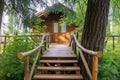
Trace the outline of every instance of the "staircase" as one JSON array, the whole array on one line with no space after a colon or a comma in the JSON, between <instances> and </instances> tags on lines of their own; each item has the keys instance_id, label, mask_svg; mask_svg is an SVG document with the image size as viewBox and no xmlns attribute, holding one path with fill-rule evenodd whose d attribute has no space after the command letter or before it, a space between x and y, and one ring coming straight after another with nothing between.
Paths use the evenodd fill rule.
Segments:
<instances>
[{"instance_id":1,"label":"staircase","mask_svg":"<svg viewBox=\"0 0 120 80\"><path fill-rule=\"evenodd\" d=\"M34 75L33 80L83 80L83 78L81 74L80 73L80 66L79 68L78 63L76 55L74 54L73 53L70 48L66 45L60 44L62 45L58 44L60 45L52 45L51 48L50 48L45 52L41 58L40 63L40 64L37 68L37 73Z\"/></svg>"},{"instance_id":2,"label":"staircase","mask_svg":"<svg viewBox=\"0 0 120 80\"><path fill-rule=\"evenodd\" d=\"M97 80L98 68L98 58L101 58L103 53L100 51L93 51L85 48L81 45L79 43L77 40L76 35L72 33L71 35L70 42L71 48L66 44L55 44L55 45L51 43L51 44L48 45L49 49L42 54L42 46L46 51L46 42L48 43L50 43L46 41L48 37L48 41L49 39L49 34L42 34L42 36L41 43L37 47L32 50L25 52L17 54L18 58L20 59L24 57L24 80L57 80L82 80L84 79L80 72L80 66L79 68L77 58L84 64L81 64L83 73L83 75L86 75L85 78L89 78L91 80ZM29 65L30 61L29 60L29 55L34 54L37 50L37 53L33 63L31 67L31 69L28 68L30 68ZM89 55L92 61L91 64L88 65L89 62L87 62L84 56L83 52L85 52L88 57ZM39 59L40 56L40 64L41 65L37 66L37 71L35 75L33 76L34 71L35 73L35 68L36 64ZM91 72L89 66L92 66L92 70ZM76 53L76 51L79 51L79 54ZM77 56L75 54L79 55L79 57L75 57ZM74 50L74 54L73 52Z\"/></svg>"}]
</instances>

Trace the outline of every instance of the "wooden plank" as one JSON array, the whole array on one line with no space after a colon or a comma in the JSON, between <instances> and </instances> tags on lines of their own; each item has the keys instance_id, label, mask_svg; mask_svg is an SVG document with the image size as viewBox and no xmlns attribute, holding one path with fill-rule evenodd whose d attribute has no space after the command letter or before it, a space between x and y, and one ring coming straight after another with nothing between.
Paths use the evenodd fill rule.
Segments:
<instances>
[{"instance_id":1,"label":"wooden plank","mask_svg":"<svg viewBox=\"0 0 120 80\"><path fill-rule=\"evenodd\" d=\"M61 55L58 54L58 56L56 55L50 54L52 55L45 55L40 58L77 58L76 55L69 55L67 56L66 54L64 55L65 54Z\"/></svg>"},{"instance_id":2,"label":"wooden plank","mask_svg":"<svg viewBox=\"0 0 120 80\"><path fill-rule=\"evenodd\" d=\"M92 80L92 74L89 68L86 60L84 56L82 51L79 49L81 58L85 67L87 73L90 79L91 80Z\"/></svg>"},{"instance_id":3,"label":"wooden plank","mask_svg":"<svg viewBox=\"0 0 120 80\"><path fill-rule=\"evenodd\" d=\"M78 63L78 61L76 60L41 60L40 63Z\"/></svg>"},{"instance_id":4,"label":"wooden plank","mask_svg":"<svg viewBox=\"0 0 120 80\"><path fill-rule=\"evenodd\" d=\"M61 53L62 54L58 53L50 53L52 54L47 54L42 56L42 58L49 57L47 58L51 57L56 58L54 57L59 58L76 58L76 55L72 55L68 54L69 55L65 54Z\"/></svg>"},{"instance_id":5,"label":"wooden plank","mask_svg":"<svg viewBox=\"0 0 120 80\"><path fill-rule=\"evenodd\" d=\"M57 80L70 80L68 79L73 80L79 79L77 80L82 80L84 78L80 75L59 75L45 74L39 74L35 75L33 79L41 79L52 80L50 79Z\"/></svg>"},{"instance_id":6,"label":"wooden plank","mask_svg":"<svg viewBox=\"0 0 120 80\"><path fill-rule=\"evenodd\" d=\"M45 67L37 67L38 70L67 70L65 71L70 70L71 71L80 70L80 68L78 67L47 67L43 66Z\"/></svg>"}]
</instances>

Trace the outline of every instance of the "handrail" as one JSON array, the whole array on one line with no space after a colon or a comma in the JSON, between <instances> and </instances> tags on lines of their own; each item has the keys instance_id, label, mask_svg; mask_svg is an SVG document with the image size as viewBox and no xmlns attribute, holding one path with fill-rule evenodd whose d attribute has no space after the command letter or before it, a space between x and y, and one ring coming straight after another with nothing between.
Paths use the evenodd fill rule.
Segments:
<instances>
[{"instance_id":1,"label":"handrail","mask_svg":"<svg viewBox=\"0 0 120 80\"><path fill-rule=\"evenodd\" d=\"M98 57L102 57L102 52L100 51L95 51L89 50L85 48L81 45L79 43L76 38L75 34L72 33L73 36L78 47L83 51L89 54L90 55L97 56Z\"/></svg>"},{"instance_id":2,"label":"handrail","mask_svg":"<svg viewBox=\"0 0 120 80\"><path fill-rule=\"evenodd\" d=\"M82 60L84 66L88 75L90 80L97 80L97 76L98 66L98 58L101 57L102 57L102 52L100 51L95 51L89 50L85 48L81 45L79 43L77 40L76 35L72 32L70 36L72 37L70 37L70 41L69 45L73 47L74 50L75 48L74 52L75 50L75 53L77 48L75 47L78 47L78 51L81 52L79 54ZM93 56L93 60L91 61L93 61L92 68L92 73L90 70L86 60L83 54L85 54L82 52L84 52L89 55L92 55ZM80 59L80 58L79 57L79 59Z\"/></svg>"},{"instance_id":3,"label":"handrail","mask_svg":"<svg viewBox=\"0 0 120 80\"><path fill-rule=\"evenodd\" d=\"M44 43L45 35L46 37L45 33L42 37L42 39L40 45L34 49L27 52L21 53L20 52L17 56L19 57L17 58L21 58L29 55L33 53L39 49L42 45Z\"/></svg>"},{"instance_id":4,"label":"handrail","mask_svg":"<svg viewBox=\"0 0 120 80\"><path fill-rule=\"evenodd\" d=\"M24 56L25 60L24 65L25 63L24 72L24 80L31 80L32 78L33 73L35 68L35 66L38 60L39 56L41 57L42 53L41 54L42 48L43 43L45 43L45 47L46 47L46 41L45 41L47 38L48 35L48 41L50 37L49 38L49 34L42 34L42 39L39 45L39 46L34 49L27 52L22 53L18 53L18 55L17 55L19 59L23 58ZM30 54L34 54L34 52L36 52L37 50L38 52L35 59L34 60L33 64L30 71L29 70L29 56ZM48 47L49 47L49 46L48 45ZM45 49L46 49L47 48L45 48Z\"/></svg>"}]
</instances>

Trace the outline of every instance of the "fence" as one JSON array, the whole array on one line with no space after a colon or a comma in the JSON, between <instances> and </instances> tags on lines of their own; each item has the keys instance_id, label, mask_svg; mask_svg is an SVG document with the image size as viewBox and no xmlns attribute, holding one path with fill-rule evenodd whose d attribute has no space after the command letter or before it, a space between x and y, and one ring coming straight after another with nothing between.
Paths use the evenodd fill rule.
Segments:
<instances>
[{"instance_id":1,"label":"fence","mask_svg":"<svg viewBox=\"0 0 120 80\"><path fill-rule=\"evenodd\" d=\"M110 36L106 36L105 45L105 47L110 46L112 46L113 51L114 50L116 46L114 45L118 45L120 42L120 35L108 35Z\"/></svg>"},{"instance_id":2,"label":"fence","mask_svg":"<svg viewBox=\"0 0 120 80\"><path fill-rule=\"evenodd\" d=\"M35 37L39 38L39 40L41 40L42 36L42 34L38 34L40 35L1 35L0 38L0 54L2 54L5 50L6 45L11 39L12 41L14 37L27 37L31 38L31 39L36 45L40 44L35 40ZM41 41L39 41L39 42L40 42Z\"/></svg>"}]
</instances>

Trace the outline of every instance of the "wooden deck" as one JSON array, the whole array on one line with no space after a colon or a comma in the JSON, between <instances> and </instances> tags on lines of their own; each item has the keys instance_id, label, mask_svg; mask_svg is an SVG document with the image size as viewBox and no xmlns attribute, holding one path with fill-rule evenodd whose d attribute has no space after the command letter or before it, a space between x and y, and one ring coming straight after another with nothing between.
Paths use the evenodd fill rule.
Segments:
<instances>
[{"instance_id":1,"label":"wooden deck","mask_svg":"<svg viewBox=\"0 0 120 80\"><path fill-rule=\"evenodd\" d=\"M70 47L66 44L51 44L49 49L44 53L42 57L76 57L75 53L74 55L73 52Z\"/></svg>"}]
</instances>

